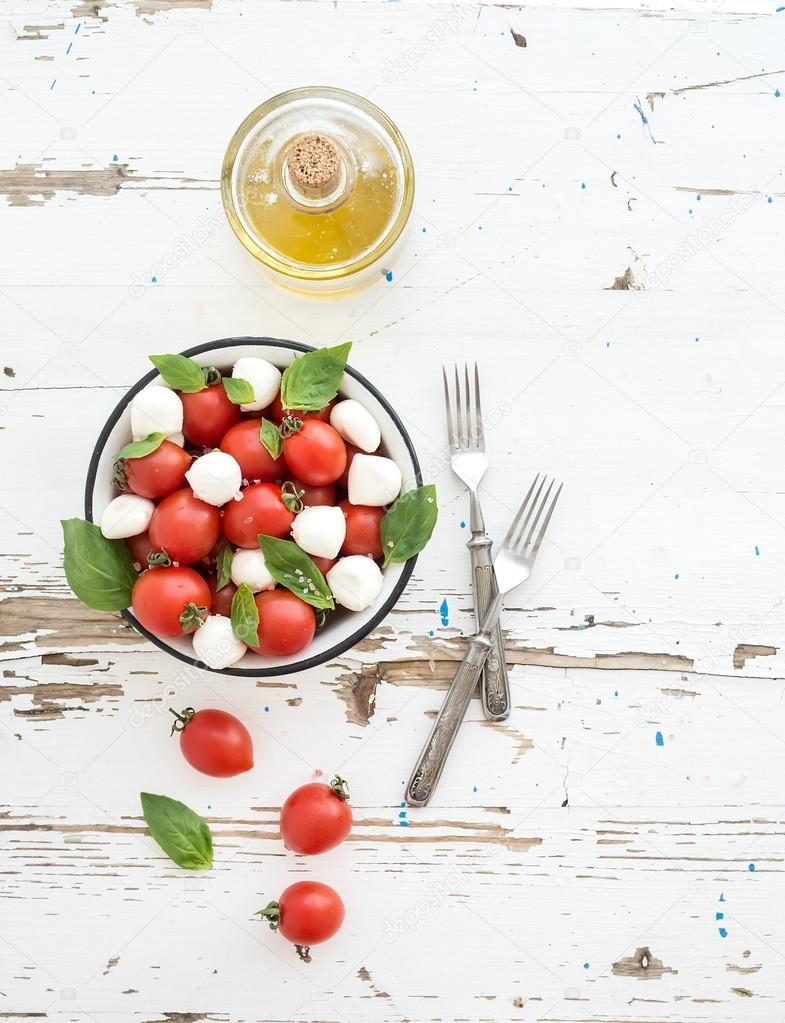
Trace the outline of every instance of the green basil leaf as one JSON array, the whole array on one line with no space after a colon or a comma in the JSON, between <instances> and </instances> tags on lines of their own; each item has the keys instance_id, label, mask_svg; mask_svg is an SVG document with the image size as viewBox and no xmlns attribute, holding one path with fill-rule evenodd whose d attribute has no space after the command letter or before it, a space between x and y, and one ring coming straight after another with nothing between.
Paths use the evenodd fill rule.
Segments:
<instances>
[{"instance_id":1,"label":"green basil leaf","mask_svg":"<svg viewBox=\"0 0 785 1023\"><path fill-rule=\"evenodd\" d=\"M250 646L258 646L258 636L259 616L253 593L247 584L242 583L238 588L232 599L231 610L231 623L234 634L245 643Z\"/></svg>"},{"instance_id":2,"label":"green basil leaf","mask_svg":"<svg viewBox=\"0 0 785 1023\"><path fill-rule=\"evenodd\" d=\"M158 449L162 443L167 438L165 434L158 432L150 434L147 438L141 440L129 442L114 456L116 460L127 459L142 458Z\"/></svg>"},{"instance_id":3,"label":"green basil leaf","mask_svg":"<svg viewBox=\"0 0 785 1023\"><path fill-rule=\"evenodd\" d=\"M231 377L223 377L223 385L227 396L232 403L239 405L253 403L255 399L255 394L252 385L244 379Z\"/></svg>"},{"instance_id":4,"label":"green basil leaf","mask_svg":"<svg viewBox=\"0 0 785 1023\"><path fill-rule=\"evenodd\" d=\"M260 430L260 440L262 444L273 459L278 459L282 453L282 437L277 427L271 422L265 419L262 419Z\"/></svg>"},{"instance_id":5,"label":"green basil leaf","mask_svg":"<svg viewBox=\"0 0 785 1023\"><path fill-rule=\"evenodd\" d=\"M165 382L174 389L186 393L195 393L204 389L206 385L205 375L203 368L190 358L178 354L150 355L150 360L154 365Z\"/></svg>"},{"instance_id":6,"label":"green basil leaf","mask_svg":"<svg viewBox=\"0 0 785 1023\"><path fill-rule=\"evenodd\" d=\"M110 611L122 610L130 606L132 589L138 577L133 567L133 560L127 545L121 540L110 540L103 536L98 525L79 519L70 519L61 521L64 535L64 568L68 584L76 596L88 606L97 610Z\"/></svg>"},{"instance_id":7,"label":"green basil leaf","mask_svg":"<svg viewBox=\"0 0 785 1023\"><path fill-rule=\"evenodd\" d=\"M432 534L438 517L436 487L432 484L423 486L401 495L381 520L381 535L385 566L391 562L399 563L404 562L424 549Z\"/></svg>"},{"instance_id":8,"label":"green basil leaf","mask_svg":"<svg viewBox=\"0 0 785 1023\"><path fill-rule=\"evenodd\" d=\"M325 407L336 395L342 380L352 342L347 342L334 347L318 349L296 358L284 371L281 384L281 405L286 410L317 411Z\"/></svg>"},{"instance_id":9,"label":"green basil leaf","mask_svg":"<svg viewBox=\"0 0 785 1023\"><path fill-rule=\"evenodd\" d=\"M334 609L334 599L323 575L308 555L295 542L262 535L258 538L267 569L276 580L305 602L318 609Z\"/></svg>"},{"instance_id":10,"label":"green basil leaf","mask_svg":"<svg viewBox=\"0 0 785 1023\"><path fill-rule=\"evenodd\" d=\"M189 870L200 870L212 866L213 858L212 836L209 827L201 817L183 803L163 795L142 792L140 795L144 817L153 838L170 858L179 866Z\"/></svg>"},{"instance_id":11,"label":"green basil leaf","mask_svg":"<svg viewBox=\"0 0 785 1023\"><path fill-rule=\"evenodd\" d=\"M234 555L233 548L227 543L220 549L217 559L217 576L216 589L219 590L228 584L231 578L231 571Z\"/></svg>"}]
</instances>

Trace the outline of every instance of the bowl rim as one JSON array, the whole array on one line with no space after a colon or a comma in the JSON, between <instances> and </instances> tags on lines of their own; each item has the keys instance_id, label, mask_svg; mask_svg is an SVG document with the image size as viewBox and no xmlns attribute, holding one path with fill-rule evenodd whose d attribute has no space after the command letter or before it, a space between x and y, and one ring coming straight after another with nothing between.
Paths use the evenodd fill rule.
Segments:
<instances>
[{"instance_id":1,"label":"bowl rim","mask_svg":"<svg viewBox=\"0 0 785 1023\"><path fill-rule=\"evenodd\" d=\"M289 664L266 667L243 668L236 666L213 670L197 659L175 649L141 625L129 609L122 610L121 615L136 631L160 649L181 661L200 669L233 676L264 678L297 673L320 665L340 655L361 641L390 613L402 594L412 575L418 556L414 555L404 564L399 578L389 596L367 623L347 637L321 653ZM111 432L133 397L159 376L157 369L152 369L128 389L109 415L98 437L91 456L86 479L84 504L86 521L93 522L93 496L100 460ZM189 357L240 345L264 346L304 353L315 350L315 346L278 338L254 336L236 336L203 343L183 350L180 354ZM412 462L416 486L422 485L421 467L411 438L400 417L376 386L348 364L344 370L369 391L382 406L401 435Z\"/></svg>"}]
</instances>

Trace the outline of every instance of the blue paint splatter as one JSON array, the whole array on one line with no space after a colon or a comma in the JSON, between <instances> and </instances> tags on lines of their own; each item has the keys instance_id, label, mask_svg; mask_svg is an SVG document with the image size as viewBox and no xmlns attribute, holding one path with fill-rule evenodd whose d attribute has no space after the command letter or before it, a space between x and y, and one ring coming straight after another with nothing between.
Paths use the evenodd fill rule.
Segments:
<instances>
[{"instance_id":1,"label":"blue paint splatter","mask_svg":"<svg viewBox=\"0 0 785 1023\"><path fill-rule=\"evenodd\" d=\"M721 893L721 894L718 901L723 902L727 901L725 899L724 893Z\"/></svg>"},{"instance_id":2,"label":"blue paint splatter","mask_svg":"<svg viewBox=\"0 0 785 1023\"><path fill-rule=\"evenodd\" d=\"M472 789L473 793L477 793L478 792L478 788L475 784Z\"/></svg>"},{"instance_id":3,"label":"blue paint splatter","mask_svg":"<svg viewBox=\"0 0 785 1023\"><path fill-rule=\"evenodd\" d=\"M401 810L398 815L398 822L399 826L404 827L409 827L409 822L407 818L407 805L405 801L402 801L400 804Z\"/></svg>"},{"instance_id":4,"label":"blue paint splatter","mask_svg":"<svg viewBox=\"0 0 785 1023\"><path fill-rule=\"evenodd\" d=\"M118 158L119 159L117 154L114 154L112 158L112 162L118 162Z\"/></svg>"},{"instance_id":5,"label":"blue paint splatter","mask_svg":"<svg viewBox=\"0 0 785 1023\"><path fill-rule=\"evenodd\" d=\"M400 820L398 824L402 827L408 827L409 825L409 821L407 820Z\"/></svg>"},{"instance_id":6,"label":"blue paint splatter","mask_svg":"<svg viewBox=\"0 0 785 1023\"><path fill-rule=\"evenodd\" d=\"M266 713L270 711L270 707L266 705L265 707L264 705L264 712L266 712Z\"/></svg>"},{"instance_id":7,"label":"blue paint splatter","mask_svg":"<svg viewBox=\"0 0 785 1023\"><path fill-rule=\"evenodd\" d=\"M403 819L406 817L407 813L405 810L404 811L400 811L398 815L399 819Z\"/></svg>"},{"instance_id":8,"label":"blue paint splatter","mask_svg":"<svg viewBox=\"0 0 785 1023\"><path fill-rule=\"evenodd\" d=\"M755 556L760 556L760 550L758 546L756 544L754 548Z\"/></svg>"},{"instance_id":9,"label":"blue paint splatter","mask_svg":"<svg viewBox=\"0 0 785 1023\"><path fill-rule=\"evenodd\" d=\"M435 634L434 630L432 629L428 631L428 635L429 637L433 637Z\"/></svg>"},{"instance_id":10,"label":"blue paint splatter","mask_svg":"<svg viewBox=\"0 0 785 1023\"><path fill-rule=\"evenodd\" d=\"M50 91L52 91L54 89L57 79L54 79L51 84L50 87Z\"/></svg>"},{"instance_id":11,"label":"blue paint splatter","mask_svg":"<svg viewBox=\"0 0 785 1023\"><path fill-rule=\"evenodd\" d=\"M767 196L767 201L769 204L773 203L773 197L769 196L768 198Z\"/></svg>"},{"instance_id":12,"label":"blue paint splatter","mask_svg":"<svg viewBox=\"0 0 785 1023\"><path fill-rule=\"evenodd\" d=\"M462 520L459 524L461 529L465 529L466 528L466 524L465 521Z\"/></svg>"},{"instance_id":13,"label":"blue paint splatter","mask_svg":"<svg viewBox=\"0 0 785 1023\"><path fill-rule=\"evenodd\" d=\"M674 575L674 579L677 580L679 579L679 573L675 573Z\"/></svg>"},{"instance_id":14,"label":"blue paint splatter","mask_svg":"<svg viewBox=\"0 0 785 1023\"><path fill-rule=\"evenodd\" d=\"M749 865L748 863L748 871L751 872L755 872L756 867L754 863L750 863Z\"/></svg>"},{"instance_id":15,"label":"blue paint splatter","mask_svg":"<svg viewBox=\"0 0 785 1023\"><path fill-rule=\"evenodd\" d=\"M589 962L584 962L583 964L583 968L588 970L590 965Z\"/></svg>"},{"instance_id":16,"label":"blue paint splatter","mask_svg":"<svg viewBox=\"0 0 785 1023\"><path fill-rule=\"evenodd\" d=\"M697 194L696 197L696 201L700 201L702 200L702 196L699 194Z\"/></svg>"},{"instance_id":17,"label":"blue paint splatter","mask_svg":"<svg viewBox=\"0 0 785 1023\"><path fill-rule=\"evenodd\" d=\"M785 11L785 6L780 6L775 9L776 14L777 13L781 13L779 12Z\"/></svg>"},{"instance_id":18,"label":"blue paint splatter","mask_svg":"<svg viewBox=\"0 0 785 1023\"><path fill-rule=\"evenodd\" d=\"M617 133L616 138L618 141L622 137L620 133Z\"/></svg>"},{"instance_id":19,"label":"blue paint splatter","mask_svg":"<svg viewBox=\"0 0 785 1023\"><path fill-rule=\"evenodd\" d=\"M157 278L156 276L152 276L151 279L151 283L155 284L156 282L157 284Z\"/></svg>"},{"instance_id":20,"label":"blue paint splatter","mask_svg":"<svg viewBox=\"0 0 785 1023\"><path fill-rule=\"evenodd\" d=\"M580 187L581 187L582 190L585 190L586 188L587 187L585 182L582 182Z\"/></svg>"},{"instance_id":21,"label":"blue paint splatter","mask_svg":"<svg viewBox=\"0 0 785 1023\"><path fill-rule=\"evenodd\" d=\"M71 43L70 41L66 50L66 55L68 55L69 54L73 44L72 40Z\"/></svg>"},{"instance_id":22,"label":"blue paint splatter","mask_svg":"<svg viewBox=\"0 0 785 1023\"><path fill-rule=\"evenodd\" d=\"M427 229L426 227L422 227L422 232L423 234L427 233Z\"/></svg>"},{"instance_id":23,"label":"blue paint splatter","mask_svg":"<svg viewBox=\"0 0 785 1023\"><path fill-rule=\"evenodd\" d=\"M615 690L613 695L615 696L613 697L618 697L619 695L619 694L618 690Z\"/></svg>"},{"instance_id":24,"label":"blue paint splatter","mask_svg":"<svg viewBox=\"0 0 785 1023\"><path fill-rule=\"evenodd\" d=\"M640 117L643 125L646 127L650 138L653 144L657 144L657 140L654 138L651 127L639 101L636 101L633 105Z\"/></svg>"},{"instance_id":25,"label":"blue paint splatter","mask_svg":"<svg viewBox=\"0 0 785 1023\"><path fill-rule=\"evenodd\" d=\"M439 611L441 619L441 623L444 627L449 625L449 607L446 598L444 598L440 606Z\"/></svg>"},{"instance_id":26,"label":"blue paint splatter","mask_svg":"<svg viewBox=\"0 0 785 1023\"><path fill-rule=\"evenodd\" d=\"M727 938L728 934L728 933L725 927L721 927L717 930L719 930L719 935L723 938Z\"/></svg>"},{"instance_id":27,"label":"blue paint splatter","mask_svg":"<svg viewBox=\"0 0 785 1023\"><path fill-rule=\"evenodd\" d=\"M695 337L694 340L695 343L698 343L700 339L698 338L700 337Z\"/></svg>"},{"instance_id":28,"label":"blue paint splatter","mask_svg":"<svg viewBox=\"0 0 785 1023\"><path fill-rule=\"evenodd\" d=\"M775 97L778 98L782 95L781 94L779 88L776 88L774 94Z\"/></svg>"},{"instance_id":29,"label":"blue paint splatter","mask_svg":"<svg viewBox=\"0 0 785 1023\"><path fill-rule=\"evenodd\" d=\"M657 731L655 737L655 742L658 747L664 747L664 738L661 731Z\"/></svg>"},{"instance_id":30,"label":"blue paint splatter","mask_svg":"<svg viewBox=\"0 0 785 1023\"><path fill-rule=\"evenodd\" d=\"M81 23L82 22L78 23L75 29L74 35L77 35L79 32L81 27Z\"/></svg>"},{"instance_id":31,"label":"blue paint splatter","mask_svg":"<svg viewBox=\"0 0 785 1023\"><path fill-rule=\"evenodd\" d=\"M724 918L724 913L719 911L715 913L715 918L717 921L725 919Z\"/></svg>"},{"instance_id":32,"label":"blue paint splatter","mask_svg":"<svg viewBox=\"0 0 785 1023\"><path fill-rule=\"evenodd\" d=\"M385 279L390 283L393 279L393 273L390 269L384 273Z\"/></svg>"}]
</instances>

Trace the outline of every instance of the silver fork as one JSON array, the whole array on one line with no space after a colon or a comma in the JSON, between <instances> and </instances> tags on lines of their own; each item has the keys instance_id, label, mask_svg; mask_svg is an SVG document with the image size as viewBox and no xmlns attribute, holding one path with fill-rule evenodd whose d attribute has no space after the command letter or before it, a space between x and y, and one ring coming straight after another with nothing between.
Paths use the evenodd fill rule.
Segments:
<instances>
[{"instance_id":1,"label":"silver fork","mask_svg":"<svg viewBox=\"0 0 785 1023\"><path fill-rule=\"evenodd\" d=\"M479 629L484 615L497 590L491 555L492 540L486 533L480 504L478 488L489 464L485 448L478 369L475 362L474 373L474 394L472 398L468 366L464 365L464 386L462 395L458 366L454 366L455 386L454 409L451 399L447 373L443 367L445 400L451 465L454 474L468 487L470 498L470 520L471 536L467 544L470 553L475 613L475 628ZM486 718L497 721L505 720L510 714L511 702L503 639L498 622L491 633L491 649L481 678L481 694L483 710Z\"/></svg>"},{"instance_id":2,"label":"silver fork","mask_svg":"<svg viewBox=\"0 0 785 1023\"><path fill-rule=\"evenodd\" d=\"M412 806L424 806L430 800L472 696L480 672L492 647L492 635L500 613L504 596L528 579L562 489L553 478L546 488L547 477L537 474L513 522L494 561L498 590L492 599L477 633L470 641L468 650L455 675L433 727L409 780L405 794L406 802Z\"/></svg>"}]
</instances>

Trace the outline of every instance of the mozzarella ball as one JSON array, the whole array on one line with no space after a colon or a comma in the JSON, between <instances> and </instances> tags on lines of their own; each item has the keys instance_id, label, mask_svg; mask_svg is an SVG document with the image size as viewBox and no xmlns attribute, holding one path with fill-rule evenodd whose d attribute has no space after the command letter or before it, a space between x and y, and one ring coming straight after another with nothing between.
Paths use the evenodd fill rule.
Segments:
<instances>
[{"instance_id":1,"label":"mozzarella ball","mask_svg":"<svg viewBox=\"0 0 785 1023\"><path fill-rule=\"evenodd\" d=\"M183 422L183 406L179 396L167 387L154 385L144 389L132 399L130 407L132 436L134 440L144 439L153 433L163 433L168 436L181 433Z\"/></svg>"},{"instance_id":2,"label":"mozzarella ball","mask_svg":"<svg viewBox=\"0 0 785 1023\"><path fill-rule=\"evenodd\" d=\"M216 614L210 614L203 623L193 634L193 645L195 656L210 668L221 669L237 663L245 654L247 647L233 632L230 619Z\"/></svg>"},{"instance_id":3,"label":"mozzarella ball","mask_svg":"<svg viewBox=\"0 0 785 1023\"><path fill-rule=\"evenodd\" d=\"M401 468L391 459L383 456L367 455L357 453L352 460L348 477L348 498L351 504L373 506L385 506L395 500L400 492L402 481Z\"/></svg>"},{"instance_id":4,"label":"mozzarella ball","mask_svg":"<svg viewBox=\"0 0 785 1023\"><path fill-rule=\"evenodd\" d=\"M378 423L367 409L353 398L338 402L332 409L330 415L330 423L341 437L367 453L376 451L379 446L381 439L380 429Z\"/></svg>"},{"instance_id":5,"label":"mozzarella ball","mask_svg":"<svg viewBox=\"0 0 785 1023\"><path fill-rule=\"evenodd\" d=\"M326 575L326 580L337 603L352 611L362 611L369 607L376 599L381 591L383 583L383 575L376 562L369 557L360 555L353 555L339 559Z\"/></svg>"},{"instance_id":6,"label":"mozzarella ball","mask_svg":"<svg viewBox=\"0 0 785 1023\"><path fill-rule=\"evenodd\" d=\"M309 506L297 515L291 528L293 539L309 555L333 559L337 556L344 541L346 530L346 521L342 508L329 506Z\"/></svg>"},{"instance_id":7,"label":"mozzarella ball","mask_svg":"<svg viewBox=\"0 0 785 1023\"><path fill-rule=\"evenodd\" d=\"M241 405L241 411L259 411L267 408L276 396L280 387L282 375L278 368L266 360L255 357L246 357L238 359L232 370L232 377L246 380L252 387L254 391L254 402Z\"/></svg>"},{"instance_id":8,"label":"mozzarella ball","mask_svg":"<svg viewBox=\"0 0 785 1023\"><path fill-rule=\"evenodd\" d=\"M234 457L220 450L215 450L195 459L185 476L196 497L212 505L221 506L233 499L239 499L242 477L241 469Z\"/></svg>"},{"instance_id":9,"label":"mozzarella ball","mask_svg":"<svg viewBox=\"0 0 785 1023\"><path fill-rule=\"evenodd\" d=\"M231 570L231 579L238 587L243 583L247 584L253 592L274 588L276 581L268 570L261 550L247 549L238 549L234 555Z\"/></svg>"},{"instance_id":10,"label":"mozzarella ball","mask_svg":"<svg viewBox=\"0 0 785 1023\"><path fill-rule=\"evenodd\" d=\"M113 499L105 509L101 516L100 527L102 534L109 539L122 539L134 536L147 530L155 507L154 501L132 494L124 494Z\"/></svg>"},{"instance_id":11,"label":"mozzarella ball","mask_svg":"<svg viewBox=\"0 0 785 1023\"><path fill-rule=\"evenodd\" d=\"M166 439L180 447L184 447L185 441L184 434L181 432L178 432L168 435Z\"/></svg>"}]
</instances>

